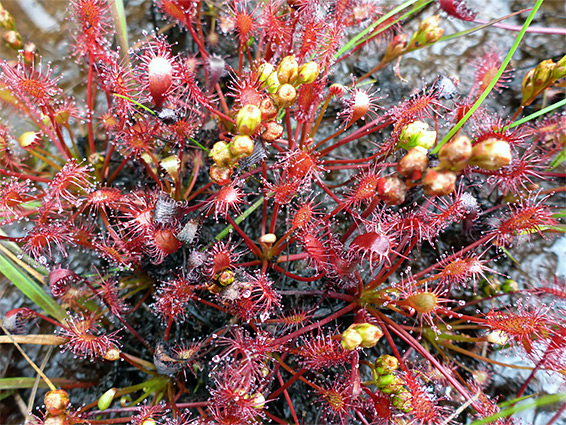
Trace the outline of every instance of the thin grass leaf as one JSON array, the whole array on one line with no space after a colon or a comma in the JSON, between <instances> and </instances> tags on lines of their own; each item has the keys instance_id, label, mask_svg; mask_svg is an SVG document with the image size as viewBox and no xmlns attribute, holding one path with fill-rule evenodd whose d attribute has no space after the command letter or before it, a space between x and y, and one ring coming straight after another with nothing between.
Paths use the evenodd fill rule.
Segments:
<instances>
[{"instance_id":1,"label":"thin grass leaf","mask_svg":"<svg viewBox=\"0 0 566 425\"><path fill-rule=\"evenodd\" d=\"M558 403L566 400L566 393L560 393L558 394L552 394L540 397L532 402L523 404L515 405L507 409L501 411L489 417L474 421L471 425L481 425L491 423L497 420L502 418L509 417L518 412L531 409L535 409L546 405Z\"/></svg>"},{"instance_id":2,"label":"thin grass leaf","mask_svg":"<svg viewBox=\"0 0 566 425\"><path fill-rule=\"evenodd\" d=\"M9 280L25 295L39 307L45 311L46 313L60 321L63 321L66 315L65 310L50 296L42 288L30 275L21 269L10 259L6 256L4 252L0 252L0 272Z\"/></svg>"},{"instance_id":3,"label":"thin grass leaf","mask_svg":"<svg viewBox=\"0 0 566 425\"><path fill-rule=\"evenodd\" d=\"M238 225L245 219L263 203L264 196L259 197L250 207L233 221ZM214 238L218 241L220 240L229 234L230 230L232 230L234 226L229 225Z\"/></svg>"},{"instance_id":4,"label":"thin grass leaf","mask_svg":"<svg viewBox=\"0 0 566 425\"><path fill-rule=\"evenodd\" d=\"M9 378L0 378L0 390L23 389L32 388L35 383L36 379L35 377L13 377ZM77 384L79 382L74 380L63 378L54 378L50 380L59 387L62 386ZM46 383L42 381L40 381L38 386L41 388L46 388L48 387Z\"/></svg>"},{"instance_id":5,"label":"thin grass leaf","mask_svg":"<svg viewBox=\"0 0 566 425\"><path fill-rule=\"evenodd\" d=\"M521 30L517 36L513 45L501 65L498 71L490 83L486 88L463 118L455 125L437 145L432 152L434 154L438 153L441 147L453 137L475 112L487 97L495 86L499 79L506 69L527 30L544 0L537 0L536 4L534 5Z\"/></svg>"}]
</instances>

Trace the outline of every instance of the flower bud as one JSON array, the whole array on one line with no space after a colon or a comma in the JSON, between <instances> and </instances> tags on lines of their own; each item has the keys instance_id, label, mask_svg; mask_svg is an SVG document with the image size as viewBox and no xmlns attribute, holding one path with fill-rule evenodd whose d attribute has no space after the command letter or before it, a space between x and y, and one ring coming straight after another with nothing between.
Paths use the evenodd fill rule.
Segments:
<instances>
[{"instance_id":1,"label":"flower bud","mask_svg":"<svg viewBox=\"0 0 566 425\"><path fill-rule=\"evenodd\" d=\"M413 36L409 44L409 49L412 50L422 47L425 45L434 43L440 39L444 31L444 29L439 28L438 25L440 21L440 15L434 15L422 21L417 31Z\"/></svg>"},{"instance_id":2,"label":"flower bud","mask_svg":"<svg viewBox=\"0 0 566 425\"><path fill-rule=\"evenodd\" d=\"M98 403L98 409L103 411L110 407L112 403L117 390L116 388L112 388L107 391L99 398Z\"/></svg>"},{"instance_id":3,"label":"flower bud","mask_svg":"<svg viewBox=\"0 0 566 425\"><path fill-rule=\"evenodd\" d=\"M277 90L273 98L276 105L280 108L286 108L290 106L295 102L297 95L296 89L290 84L282 84Z\"/></svg>"},{"instance_id":4,"label":"flower bud","mask_svg":"<svg viewBox=\"0 0 566 425\"><path fill-rule=\"evenodd\" d=\"M376 372L380 375L385 375L390 374L399 367L399 362L397 358L393 356L384 354L377 358L375 362L375 368Z\"/></svg>"},{"instance_id":5,"label":"flower bud","mask_svg":"<svg viewBox=\"0 0 566 425\"><path fill-rule=\"evenodd\" d=\"M384 57L382 60L384 63L393 61L402 54L405 49L407 45L407 39L408 41L407 35L403 34L398 34L391 40L386 49Z\"/></svg>"},{"instance_id":6,"label":"flower bud","mask_svg":"<svg viewBox=\"0 0 566 425\"><path fill-rule=\"evenodd\" d=\"M65 413L67 408L70 404L68 393L64 390L52 390L47 392L44 398L44 403L47 413L53 416L57 416Z\"/></svg>"},{"instance_id":7,"label":"flower bud","mask_svg":"<svg viewBox=\"0 0 566 425\"><path fill-rule=\"evenodd\" d=\"M3 34L3 39L7 46L15 50L20 50L23 46L23 42L20 34L16 31L11 30Z\"/></svg>"},{"instance_id":8,"label":"flower bud","mask_svg":"<svg viewBox=\"0 0 566 425\"><path fill-rule=\"evenodd\" d=\"M309 84L315 81L318 76L320 71L320 67L318 63L312 61L304 64L300 66L298 73L298 78L295 84Z\"/></svg>"},{"instance_id":9,"label":"flower bud","mask_svg":"<svg viewBox=\"0 0 566 425\"><path fill-rule=\"evenodd\" d=\"M388 384L381 388L380 387L381 392L385 393L386 394L396 394L402 391L404 382L400 377L394 376L394 379Z\"/></svg>"},{"instance_id":10,"label":"flower bud","mask_svg":"<svg viewBox=\"0 0 566 425\"><path fill-rule=\"evenodd\" d=\"M258 392L250 397L251 396L248 396L251 402L251 407L255 408L256 409L263 409L265 406L266 401L264 395Z\"/></svg>"},{"instance_id":11,"label":"flower bud","mask_svg":"<svg viewBox=\"0 0 566 425\"><path fill-rule=\"evenodd\" d=\"M436 132L432 130L428 130L429 126L427 123L420 121L414 121L403 128L397 144L397 148L402 148L408 150L417 147L421 147L427 150L433 146L436 140Z\"/></svg>"},{"instance_id":12,"label":"flower bud","mask_svg":"<svg viewBox=\"0 0 566 425\"><path fill-rule=\"evenodd\" d=\"M395 378L395 375L391 374L387 374L389 375L384 375L380 376L376 382L376 383L379 388L383 388L388 386L389 385L394 382Z\"/></svg>"},{"instance_id":13,"label":"flower bud","mask_svg":"<svg viewBox=\"0 0 566 425\"><path fill-rule=\"evenodd\" d=\"M406 391L402 391L393 395L390 399L393 406L398 409L406 413L412 412L411 401L412 397L410 393Z\"/></svg>"},{"instance_id":14,"label":"flower bud","mask_svg":"<svg viewBox=\"0 0 566 425\"><path fill-rule=\"evenodd\" d=\"M267 88L268 92L273 94L274 92L275 94L277 90L280 86L281 85L279 81L277 76L277 72L274 71L269 75L267 79L261 86Z\"/></svg>"},{"instance_id":15,"label":"flower bud","mask_svg":"<svg viewBox=\"0 0 566 425\"><path fill-rule=\"evenodd\" d=\"M438 160L439 158L441 168L451 171L457 172L462 170L467 166L472 154L472 145L470 139L463 135L461 135L454 138L440 148L438 155Z\"/></svg>"},{"instance_id":16,"label":"flower bud","mask_svg":"<svg viewBox=\"0 0 566 425\"><path fill-rule=\"evenodd\" d=\"M501 287L501 290L505 293L514 292L518 290L518 284L515 280L511 279L506 279Z\"/></svg>"},{"instance_id":17,"label":"flower bud","mask_svg":"<svg viewBox=\"0 0 566 425\"><path fill-rule=\"evenodd\" d=\"M266 82L269 77L274 71L274 66L267 62L263 62L258 68L257 73L259 82L264 83Z\"/></svg>"},{"instance_id":18,"label":"flower bud","mask_svg":"<svg viewBox=\"0 0 566 425\"><path fill-rule=\"evenodd\" d=\"M522 105L527 105L531 100L534 96L535 89L534 84L533 77L536 69L530 69L527 73L523 79L521 88L522 98Z\"/></svg>"},{"instance_id":19,"label":"flower bud","mask_svg":"<svg viewBox=\"0 0 566 425\"><path fill-rule=\"evenodd\" d=\"M402 157L398 163L396 168L399 174L411 180L419 180L428 166L428 160L426 150L422 148L418 147L409 150L406 155Z\"/></svg>"},{"instance_id":20,"label":"flower bud","mask_svg":"<svg viewBox=\"0 0 566 425\"><path fill-rule=\"evenodd\" d=\"M354 328L360 335L362 339L360 345L365 348L370 348L376 345L383 335L383 333L380 327L376 325L368 323L364 323L360 324L356 324Z\"/></svg>"},{"instance_id":21,"label":"flower bud","mask_svg":"<svg viewBox=\"0 0 566 425\"><path fill-rule=\"evenodd\" d=\"M233 156L237 158L242 158L249 157L253 153L254 149L254 142L249 136L241 135L239 136L235 136L232 140L230 144L230 151Z\"/></svg>"},{"instance_id":22,"label":"flower bud","mask_svg":"<svg viewBox=\"0 0 566 425\"><path fill-rule=\"evenodd\" d=\"M470 161L470 165L474 165L487 170L497 170L509 164L512 159L512 155L509 143L503 140L493 138L489 138L473 146L472 153Z\"/></svg>"},{"instance_id":23,"label":"flower bud","mask_svg":"<svg viewBox=\"0 0 566 425\"><path fill-rule=\"evenodd\" d=\"M15 30L16 28L15 21L12 15L3 7L1 3L0 4L0 27L7 30Z\"/></svg>"},{"instance_id":24,"label":"flower bud","mask_svg":"<svg viewBox=\"0 0 566 425\"><path fill-rule=\"evenodd\" d=\"M359 347L362 342L362 336L351 326L343 332L341 344L345 350L351 351Z\"/></svg>"},{"instance_id":25,"label":"flower bud","mask_svg":"<svg viewBox=\"0 0 566 425\"><path fill-rule=\"evenodd\" d=\"M229 147L229 144L223 141L219 141L214 144L212 149L209 154L217 166L224 167L230 167L234 166L237 162L237 158L233 156Z\"/></svg>"},{"instance_id":26,"label":"flower bud","mask_svg":"<svg viewBox=\"0 0 566 425\"><path fill-rule=\"evenodd\" d=\"M237 127L240 133L247 136L253 134L260 124L262 119L262 115L261 110L256 106L251 104L247 104L241 108L237 115L236 120Z\"/></svg>"},{"instance_id":27,"label":"flower bud","mask_svg":"<svg viewBox=\"0 0 566 425\"><path fill-rule=\"evenodd\" d=\"M437 171L430 168L426 173L422 181L425 194L431 196L442 196L450 194L454 192L457 175L450 171Z\"/></svg>"},{"instance_id":28,"label":"flower bud","mask_svg":"<svg viewBox=\"0 0 566 425\"><path fill-rule=\"evenodd\" d=\"M277 77L280 84L293 84L297 81L299 69L298 64L294 55L290 55L283 58L280 63L277 70Z\"/></svg>"},{"instance_id":29,"label":"flower bud","mask_svg":"<svg viewBox=\"0 0 566 425\"><path fill-rule=\"evenodd\" d=\"M284 130L282 126L273 121L268 121L270 122L264 123L264 130L261 134L261 138L265 141L270 143L280 138Z\"/></svg>"},{"instance_id":30,"label":"flower bud","mask_svg":"<svg viewBox=\"0 0 566 425\"><path fill-rule=\"evenodd\" d=\"M566 77L566 56L565 54L554 66L552 76L552 80L558 80L563 78Z\"/></svg>"},{"instance_id":31,"label":"flower bud","mask_svg":"<svg viewBox=\"0 0 566 425\"><path fill-rule=\"evenodd\" d=\"M407 190L405 183L398 177L394 176L390 176L386 177L380 177L378 180L377 188L380 199L384 201L387 205L397 205L401 204L405 201Z\"/></svg>"},{"instance_id":32,"label":"flower bud","mask_svg":"<svg viewBox=\"0 0 566 425\"><path fill-rule=\"evenodd\" d=\"M268 121L274 119L277 115L279 110L271 98L266 98L261 101L259 107L261 114L261 119L264 121Z\"/></svg>"},{"instance_id":33,"label":"flower bud","mask_svg":"<svg viewBox=\"0 0 566 425\"><path fill-rule=\"evenodd\" d=\"M226 270L218 274L217 280L218 284L225 287L233 283L235 278L234 273L230 270Z\"/></svg>"},{"instance_id":34,"label":"flower bud","mask_svg":"<svg viewBox=\"0 0 566 425\"><path fill-rule=\"evenodd\" d=\"M537 66L533 77L535 91L539 92L543 89L547 87L552 81L552 76L553 70L555 65L551 59L540 62Z\"/></svg>"},{"instance_id":35,"label":"flower bud","mask_svg":"<svg viewBox=\"0 0 566 425\"><path fill-rule=\"evenodd\" d=\"M209 172L209 176L211 181L219 185L223 185L228 184L233 173L232 169L227 167L223 167L213 164L210 168Z\"/></svg>"},{"instance_id":36,"label":"flower bud","mask_svg":"<svg viewBox=\"0 0 566 425\"><path fill-rule=\"evenodd\" d=\"M157 106L161 106L164 100L164 96L171 86L173 79L173 67L171 61L162 56L157 56L150 60L148 67L148 71L149 91L155 105Z\"/></svg>"}]
</instances>

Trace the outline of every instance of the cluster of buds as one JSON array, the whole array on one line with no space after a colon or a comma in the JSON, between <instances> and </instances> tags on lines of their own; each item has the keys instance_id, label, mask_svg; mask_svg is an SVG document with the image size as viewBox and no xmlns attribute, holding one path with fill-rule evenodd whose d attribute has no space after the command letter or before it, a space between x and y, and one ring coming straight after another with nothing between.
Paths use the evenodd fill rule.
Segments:
<instances>
[{"instance_id":1,"label":"cluster of buds","mask_svg":"<svg viewBox=\"0 0 566 425\"><path fill-rule=\"evenodd\" d=\"M417 31L413 35L409 43L406 51L412 51L437 42L442 36L445 30L439 27L440 15L434 15L422 21Z\"/></svg>"},{"instance_id":2,"label":"cluster of buds","mask_svg":"<svg viewBox=\"0 0 566 425\"><path fill-rule=\"evenodd\" d=\"M315 81L320 71L319 65L313 61L299 65L294 55L284 57L276 68L271 63L263 63L258 69L258 79L270 95L260 101L259 105L249 104L242 106L236 117L236 126L239 134L234 137L229 144L221 140L216 143L210 153L215 164L210 168L210 177L216 184L224 184L228 183L235 167L240 159L248 157L253 153L255 145L252 137L261 129L260 136L264 142L270 143L278 139L283 134L283 127L275 121L280 110L293 105L297 97L297 87L303 84L309 84Z\"/></svg>"},{"instance_id":3,"label":"cluster of buds","mask_svg":"<svg viewBox=\"0 0 566 425\"><path fill-rule=\"evenodd\" d=\"M342 339L341 343L344 349L351 351L356 349L359 347L370 348L376 345L383 335L383 333L378 326L368 323L353 323L342 335Z\"/></svg>"},{"instance_id":4,"label":"cluster of buds","mask_svg":"<svg viewBox=\"0 0 566 425\"><path fill-rule=\"evenodd\" d=\"M47 392L44 398L44 403L46 410L46 418L43 424L56 425L68 424L67 415L67 410L70 404L68 393L64 390L52 390Z\"/></svg>"},{"instance_id":5,"label":"cluster of buds","mask_svg":"<svg viewBox=\"0 0 566 425\"><path fill-rule=\"evenodd\" d=\"M382 393L389 395L392 406L405 412L409 412L413 409L410 406L410 395L404 387L404 380L395 374L399 366L399 362L396 357L385 354L377 358L372 369L373 377L375 384Z\"/></svg>"},{"instance_id":6,"label":"cluster of buds","mask_svg":"<svg viewBox=\"0 0 566 425\"><path fill-rule=\"evenodd\" d=\"M550 87L558 81L566 77L566 56L563 56L556 64L550 59L540 62L536 68L530 70L525 76L523 80L521 89L522 95L522 106L526 106L532 103L537 96Z\"/></svg>"},{"instance_id":7,"label":"cluster of buds","mask_svg":"<svg viewBox=\"0 0 566 425\"><path fill-rule=\"evenodd\" d=\"M406 34L398 34L391 40L387 46L384 56L381 63L387 63L392 61L396 59L404 53L407 47L408 43L407 44L408 38Z\"/></svg>"},{"instance_id":8,"label":"cluster of buds","mask_svg":"<svg viewBox=\"0 0 566 425\"><path fill-rule=\"evenodd\" d=\"M236 124L239 134L233 137L230 143L222 141L216 142L211 150L210 155L215 164L210 168L210 176L213 181L218 184L224 184L228 183L233 171L232 170L238 163L240 159L248 157L253 153L255 145L251 137L255 131L259 128L262 120L262 114L259 108L251 103L242 107L238 113L236 119Z\"/></svg>"},{"instance_id":9,"label":"cluster of buds","mask_svg":"<svg viewBox=\"0 0 566 425\"><path fill-rule=\"evenodd\" d=\"M32 63L36 53L36 47L33 43L29 42L24 43L20 34L16 29L16 24L13 16L0 4L0 28L5 30L2 35L2 38L6 45L8 47L16 51L23 50L23 56L26 63Z\"/></svg>"}]
</instances>

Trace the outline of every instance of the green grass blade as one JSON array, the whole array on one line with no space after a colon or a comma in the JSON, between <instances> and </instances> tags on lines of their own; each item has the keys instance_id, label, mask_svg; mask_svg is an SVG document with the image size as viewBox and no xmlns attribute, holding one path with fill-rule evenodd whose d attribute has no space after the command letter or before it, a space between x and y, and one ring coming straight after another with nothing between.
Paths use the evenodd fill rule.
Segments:
<instances>
[{"instance_id":1,"label":"green grass blade","mask_svg":"<svg viewBox=\"0 0 566 425\"><path fill-rule=\"evenodd\" d=\"M260 196L250 207L234 220L235 223L239 225L245 219L263 203L264 196ZM233 229L233 225L229 225L218 234L215 238L218 241L227 236L229 232Z\"/></svg>"},{"instance_id":2,"label":"green grass blade","mask_svg":"<svg viewBox=\"0 0 566 425\"><path fill-rule=\"evenodd\" d=\"M527 30L544 0L538 0L527 18L521 30L517 36L513 45L504 60L495 76L467 113L448 133L437 145L432 152L433 154L438 153L441 147L453 137L475 112L487 97L496 84L507 67Z\"/></svg>"},{"instance_id":3,"label":"green grass blade","mask_svg":"<svg viewBox=\"0 0 566 425\"><path fill-rule=\"evenodd\" d=\"M515 405L509 408L503 410L489 417L474 421L471 425L480 425L492 423L497 420L502 418L509 417L514 414L525 410L534 409L538 408L542 406L561 402L566 400L566 393L561 393L557 394L553 394L547 395L540 397L532 402Z\"/></svg>"},{"instance_id":4,"label":"green grass blade","mask_svg":"<svg viewBox=\"0 0 566 425\"><path fill-rule=\"evenodd\" d=\"M21 389L32 388L36 380L36 377L12 377L10 378L0 378L0 390ZM77 381L64 378L52 378L51 381L58 386L74 384L77 384ZM40 380L39 383L39 388L47 388L48 386L44 381Z\"/></svg>"},{"instance_id":5,"label":"green grass blade","mask_svg":"<svg viewBox=\"0 0 566 425\"><path fill-rule=\"evenodd\" d=\"M10 259L0 252L0 273L13 283L18 289L38 306L51 316L61 321L65 318L66 314L65 310L50 296L45 292L41 286L24 271L15 264Z\"/></svg>"}]
</instances>

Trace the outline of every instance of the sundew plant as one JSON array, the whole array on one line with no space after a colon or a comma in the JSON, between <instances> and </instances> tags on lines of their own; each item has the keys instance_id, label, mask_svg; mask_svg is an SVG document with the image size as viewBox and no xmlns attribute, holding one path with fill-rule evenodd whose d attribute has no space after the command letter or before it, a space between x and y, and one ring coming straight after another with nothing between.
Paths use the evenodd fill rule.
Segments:
<instances>
[{"instance_id":1,"label":"sundew plant","mask_svg":"<svg viewBox=\"0 0 566 425\"><path fill-rule=\"evenodd\" d=\"M526 60L515 70L515 58L532 34L565 37L566 29L539 24L542 0L512 14L521 25L506 24L507 16L489 22L463 0L218 0L157 0L140 3L153 32L129 27L128 4L120 0L73 0L57 4L67 9L69 52L63 61L79 78L72 88L47 52L37 51L32 34L20 32L12 1L0 6L0 27L9 53L0 62L0 272L4 277L0 293L18 301L2 303L0 422L54 425L90 424L179 425L214 424L392 424L396 425L521 424L520 411L544 409L546 425L566 423L566 281L564 276L511 278L510 271L522 268L514 253L563 236L566 186L565 44L552 47L555 56ZM485 35L473 58L455 57L462 76L438 70L433 78L406 79L404 63L420 56L418 66L436 69L426 55L452 38L464 40L476 31ZM557 387L545 394L534 383L547 378ZM496 27L510 34L509 46L497 42ZM513 384L502 388L500 380L513 375Z\"/></svg>"}]
</instances>

